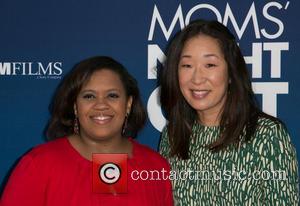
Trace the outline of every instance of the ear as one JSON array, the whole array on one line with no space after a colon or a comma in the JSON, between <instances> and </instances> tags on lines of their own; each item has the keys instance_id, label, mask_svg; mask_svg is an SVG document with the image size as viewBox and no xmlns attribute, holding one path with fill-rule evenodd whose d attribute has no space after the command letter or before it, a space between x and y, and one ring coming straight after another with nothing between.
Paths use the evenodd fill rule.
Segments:
<instances>
[{"instance_id":1,"label":"ear","mask_svg":"<svg viewBox=\"0 0 300 206\"><path fill-rule=\"evenodd\" d=\"M131 96L130 95L127 101L126 114L130 114L133 101L133 97Z\"/></svg>"},{"instance_id":2,"label":"ear","mask_svg":"<svg viewBox=\"0 0 300 206\"><path fill-rule=\"evenodd\" d=\"M75 102L73 106L75 116L77 117L77 106Z\"/></svg>"}]
</instances>

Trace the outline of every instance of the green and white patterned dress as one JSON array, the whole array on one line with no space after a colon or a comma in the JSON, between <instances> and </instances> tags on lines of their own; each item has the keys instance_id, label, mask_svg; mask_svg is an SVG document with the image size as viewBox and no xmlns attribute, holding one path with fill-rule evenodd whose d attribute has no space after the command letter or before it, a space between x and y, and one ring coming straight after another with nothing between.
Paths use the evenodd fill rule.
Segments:
<instances>
[{"instance_id":1,"label":"green and white patterned dress","mask_svg":"<svg viewBox=\"0 0 300 206\"><path fill-rule=\"evenodd\" d=\"M170 148L166 130L163 131L160 146L160 153L169 160L172 170L170 178L173 180L173 193L176 205L184 206L235 205L269 205L273 206L280 205L298 205L299 197L299 190L298 167L295 149L292 144L289 136L283 125L276 123L269 119L261 118L256 133L250 142L242 143L237 146L231 146L219 152L211 152L206 146L213 142L218 138L220 128L216 126L210 127L197 124L193 125L193 135L192 135L189 149L190 159L186 160L182 160L176 157L169 157Z\"/></svg>"}]
</instances>

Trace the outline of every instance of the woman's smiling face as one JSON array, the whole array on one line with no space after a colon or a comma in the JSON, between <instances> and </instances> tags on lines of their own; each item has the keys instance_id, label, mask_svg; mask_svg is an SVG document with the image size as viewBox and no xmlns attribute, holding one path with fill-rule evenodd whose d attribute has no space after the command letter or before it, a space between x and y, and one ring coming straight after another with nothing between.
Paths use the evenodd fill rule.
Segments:
<instances>
[{"instance_id":1,"label":"woman's smiling face","mask_svg":"<svg viewBox=\"0 0 300 206\"><path fill-rule=\"evenodd\" d=\"M228 84L228 68L223 53L217 40L207 35L200 34L200 35L193 37L186 42L183 48L178 66L178 76L180 89L184 97L191 107L196 110L200 121L207 118L205 116L214 116L217 120L221 112L226 101Z\"/></svg>"},{"instance_id":2,"label":"woman's smiling face","mask_svg":"<svg viewBox=\"0 0 300 206\"><path fill-rule=\"evenodd\" d=\"M124 86L118 74L108 69L105 68L93 73L89 81L85 84L83 86L77 97L74 109L79 121L80 127L80 134L82 138L87 138L97 140L102 140L110 138L121 138L122 127L125 119L126 113L130 112L132 102L132 98L127 96Z\"/></svg>"}]
</instances>

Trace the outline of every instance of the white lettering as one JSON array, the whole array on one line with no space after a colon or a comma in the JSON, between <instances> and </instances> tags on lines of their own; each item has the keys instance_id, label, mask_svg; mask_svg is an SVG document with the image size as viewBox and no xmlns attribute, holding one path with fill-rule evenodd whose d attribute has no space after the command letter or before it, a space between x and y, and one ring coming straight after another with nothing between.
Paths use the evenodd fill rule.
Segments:
<instances>
[{"instance_id":1,"label":"white lettering","mask_svg":"<svg viewBox=\"0 0 300 206\"><path fill-rule=\"evenodd\" d=\"M212 11L213 11L216 16L218 21L221 22L222 22L222 17L220 13L217 8L211 5L207 4L200 4L195 6L187 13L185 21L185 25L188 25L190 21L191 15L197 10L204 9L208 9Z\"/></svg>"},{"instance_id":2,"label":"white lettering","mask_svg":"<svg viewBox=\"0 0 300 206\"><path fill-rule=\"evenodd\" d=\"M47 73L49 69L49 73L51 76L52 72L52 62L48 63L47 67L46 68L45 70L44 67L42 64L43 63L38 62L39 74L43 75L47 74Z\"/></svg>"},{"instance_id":3,"label":"white lettering","mask_svg":"<svg viewBox=\"0 0 300 206\"><path fill-rule=\"evenodd\" d=\"M131 172L131 178L136 181L137 180L139 179L139 172L136 170L135 170ZM135 179L133 175L136 173L136 174L135 178L136 177Z\"/></svg>"},{"instance_id":4,"label":"white lettering","mask_svg":"<svg viewBox=\"0 0 300 206\"><path fill-rule=\"evenodd\" d=\"M264 43L264 50L271 51L271 78L280 78L281 76L281 51L285 50L289 50L289 43L287 42L276 42L272 43Z\"/></svg>"},{"instance_id":5,"label":"white lettering","mask_svg":"<svg viewBox=\"0 0 300 206\"><path fill-rule=\"evenodd\" d=\"M150 44L149 46L148 44L148 79L156 79L157 77L157 60L161 63L163 64L166 58L165 54L163 52L158 45L154 44Z\"/></svg>"},{"instance_id":6,"label":"white lettering","mask_svg":"<svg viewBox=\"0 0 300 206\"><path fill-rule=\"evenodd\" d=\"M177 21L179 21L181 30L183 27L184 29L184 22L182 10L180 3L175 14L171 24L168 30L167 30L165 25L158 10L156 5L154 5L154 9L152 17L150 29L148 37L148 41L152 41L154 33L156 22L158 22L160 26L167 41L168 41L175 26Z\"/></svg>"},{"instance_id":7,"label":"white lettering","mask_svg":"<svg viewBox=\"0 0 300 206\"><path fill-rule=\"evenodd\" d=\"M160 87L157 87L151 94L148 100L147 107L147 108L149 119L152 124L158 131L162 131L163 128L166 124L166 120L163 115L162 112L159 99L158 98Z\"/></svg>"},{"instance_id":8,"label":"white lettering","mask_svg":"<svg viewBox=\"0 0 300 206\"><path fill-rule=\"evenodd\" d=\"M255 37L259 39L260 38L259 27L256 12L255 6L254 2L253 2L243 23L241 28L240 30L238 26L236 20L228 3L227 3L225 12L223 24L226 25L228 24L228 20L230 19L235 30L239 39L241 39L246 28L251 18L252 18L254 27Z\"/></svg>"},{"instance_id":9,"label":"white lettering","mask_svg":"<svg viewBox=\"0 0 300 206\"><path fill-rule=\"evenodd\" d=\"M22 67L23 69L23 73L24 75L24 63L18 62L13 62L12 64L12 68L13 72L12 75L16 75L17 74L16 71L19 71ZM20 66L22 66L23 64L23 67Z\"/></svg>"},{"instance_id":10,"label":"white lettering","mask_svg":"<svg viewBox=\"0 0 300 206\"><path fill-rule=\"evenodd\" d=\"M271 7L276 7L281 10L282 6L280 3L276 2L270 2L266 4L263 9L263 15L264 17L272 22L276 23L278 26L279 27L277 32L274 34L270 34L266 32L265 28L262 29L261 32L263 36L269 39L275 39L279 37L280 37L284 30L284 26L281 20L270 15L269 16L268 9Z\"/></svg>"},{"instance_id":11,"label":"white lettering","mask_svg":"<svg viewBox=\"0 0 300 206\"><path fill-rule=\"evenodd\" d=\"M0 75L10 75L11 73L11 64L8 62L1 63L0 61Z\"/></svg>"},{"instance_id":12,"label":"white lettering","mask_svg":"<svg viewBox=\"0 0 300 206\"><path fill-rule=\"evenodd\" d=\"M289 86L288 82L255 82L257 83L252 83L252 85L253 89L256 94L262 94L262 110L267 113L271 115L276 117L277 115L277 94L288 94L289 90Z\"/></svg>"},{"instance_id":13,"label":"white lettering","mask_svg":"<svg viewBox=\"0 0 300 206\"><path fill-rule=\"evenodd\" d=\"M252 64L252 77L255 78L262 78L262 43L253 43L252 46L252 56L244 56L245 62L248 64Z\"/></svg>"},{"instance_id":14,"label":"white lettering","mask_svg":"<svg viewBox=\"0 0 300 206\"><path fill-rule=\"evenodd\" d=\"M32 72L32 62L27 63L29 64L28 75L40 75L39 71L38 71L35 73Z\"/></svg>"},{"instance_id":15,"label":"white lettering","mask_svg":"<svg viewBox=\"0 0 300 206\"><path fill-rule=\"evenodd\" d=\"M54 69L53 74L56 75L61 75L62 73L62 62L55 62L54 65ZM57 71L59 72L54 72Z\"/></svg>"}]
</instances>

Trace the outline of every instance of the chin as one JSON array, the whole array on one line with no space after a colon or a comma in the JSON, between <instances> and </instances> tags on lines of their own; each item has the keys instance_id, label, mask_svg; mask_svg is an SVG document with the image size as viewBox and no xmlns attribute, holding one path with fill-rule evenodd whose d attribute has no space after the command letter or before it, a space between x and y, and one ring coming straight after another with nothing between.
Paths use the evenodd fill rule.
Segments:
<instances>
[{"instance_id":1,"label":"chin","mask_svg":"<svg viewBox=\"0 0 300 206\"><path fill-rule=\"evenodd\" d=\"M209 108L207 105L192 104L191 103L191 107L197 111L201 111L205 110Z\"/></svg>"},{"instance_id":2,"label":"chin","mask_svg":"<svg viewBox=\"0 0 300 206\"><path fill-rule=\"evenodd\" d=\"M107 140L111 138L112 136L113 135L109 133L105 133L101 132L103 133L96 133L88 135L92 138L92 139L101 141L102 140Z\"/></svg>"}]
</instances>

